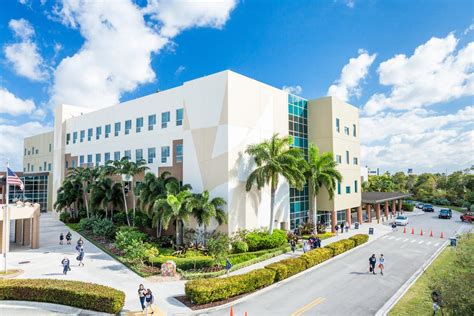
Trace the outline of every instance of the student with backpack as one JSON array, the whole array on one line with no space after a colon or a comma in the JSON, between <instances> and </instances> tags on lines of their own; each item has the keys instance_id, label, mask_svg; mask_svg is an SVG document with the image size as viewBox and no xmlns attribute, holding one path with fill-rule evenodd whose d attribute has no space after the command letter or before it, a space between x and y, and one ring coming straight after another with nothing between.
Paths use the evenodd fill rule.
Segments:
<instances>
[{"instance_id":1,"label":"student with backpack","mask_svg":"<svg viewBox=\"0 0 474 316\"><path fill-rule=\"evenodd\" d=\"M384 259L385 261L383 254L381 254L379 260L379 264L378 266L380 270L381 274L382 275L383 275L384 265Z\"/></svg>"},{"instance_id":2,"label":"student with backpack","mask_svg":"<svg viewBox=\"0 0 474 316\"><path fill-rule=\"evenodd\" d=\"M369 271L373 273L374 275L376 274L375 271L375 267L377 259L376 258L374 253L369 259Z\"/></svg>"},{"instance_id":3,"label":"student with backpack","mask_svg":"<svg viewBox=\"0 0 474 316\"><path fill-rule=\"evenodd\" d=\"M155 313L154 312L153 306L154 302L154 298L151 290L149 289L147 289L145 297L146 306L145 309L145 315L148 315L148 308L152 309L151 310L151 314Z\"/></svg>"},{"instance_id":4,"label":"student with backpack","mask_svg":"<svg viewBox=\"0 0 474 316\"><path fill-rule=\"evenodd\" d=\"M59 240L60 240L59 243L61 245L63 245L64 236L63 233L60 233Z\"/></svg>"},{"instance_id":5,"label":"student with backpack","mask_svg":"<svg viewBox=\"0 0 474 316\"><path fill-rule=\"evenodd\" d=\"M67 257L63 257L65 258L61 261L61 263L63 266L63 274L66 275L67 275L67 272L71 270L70 267L70 262L68 258Z\"/></svg>"},{"instance_id":6,"label":"student with backpack","mask_svg":"<svg viewBox=\"0 0 474 316\"><path fill-rule=\"evenodd\" d=\"M226 274L227 275L229 274L230 270L232 267L232 265L229 259L230 258L226 258L226 262L225 266Z\"/></svg>"},{"instance_id":7,"label":"student with backpack","mask_svg":"<svg viewBox=\"0 0 474 316\"><path fill-rule=\"evenodd\" d=\"M67 245L71 245L71 241L72 237L71 233L68 231L66 235L66 237Z\"/></svg>"}]
</instances>

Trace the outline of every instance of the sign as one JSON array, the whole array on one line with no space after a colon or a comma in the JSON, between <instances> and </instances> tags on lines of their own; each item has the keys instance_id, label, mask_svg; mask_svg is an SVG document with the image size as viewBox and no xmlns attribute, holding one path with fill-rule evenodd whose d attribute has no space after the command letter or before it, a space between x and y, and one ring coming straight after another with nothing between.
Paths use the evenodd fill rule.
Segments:
<instances>
[{"instance_id":1,"label":"sign","mask_svg":"<svg viewBox=\"0 0 474 316\"><path fill-rule=\"evenodd\" d=\"M370 227L369 230L368 234L371 235L375 234L374 233L374 228Z\"/></svg>"}]
</instances>

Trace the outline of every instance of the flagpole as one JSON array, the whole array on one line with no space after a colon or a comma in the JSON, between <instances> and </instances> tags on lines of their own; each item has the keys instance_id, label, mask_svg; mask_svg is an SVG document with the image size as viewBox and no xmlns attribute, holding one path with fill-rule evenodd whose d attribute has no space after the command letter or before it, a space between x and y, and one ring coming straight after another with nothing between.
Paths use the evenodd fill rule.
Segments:
<instances>
[{"instance_id":1,"label":"flagpole","mask_svg":"<svg viewBox=\"0 0 474 316\"><path fill-rule=\"evenodd\" d=\"M7 219L9 204L9 192L8 173L8 169L9 165L7 161L6 168L6 205L4 206L3 215L3 223L2 244L2 248L4 260L4 273L6 276L7 270L7 252L9 240L9 234L7 237L8 225L8 219Z\"/></svg>"}]
</instances>

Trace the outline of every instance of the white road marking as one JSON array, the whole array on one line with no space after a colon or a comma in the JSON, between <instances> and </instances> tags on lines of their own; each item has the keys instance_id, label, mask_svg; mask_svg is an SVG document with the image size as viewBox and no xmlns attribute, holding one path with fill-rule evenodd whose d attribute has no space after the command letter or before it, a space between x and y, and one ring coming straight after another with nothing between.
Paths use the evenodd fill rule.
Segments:
<instances>
[{"instance_id":1,"label":"white road marking","mask_svg":"<svg viewBox=\"0 0 474 316\"><path fill-rule=\"evenodd\" d=\"M427 242L427 245L430 245L431 243L432 242Z\"/></svg>"},{"instance_id":2,"label":"white road marking","mask_svg":"<svg viewBox=\"0 0 474 316\"><path fill-rule=\"evenodd\" d=\"M392 236L387 239L391 240L395 238L396 237Z\"/></svg>"},{"instance_id":3,"label":"white road marking","mask_svg":"<svg viewBox=\"0 0 474 316\"><path fill-rule=\"evenodd\" d=\"M409 242L412 243L416 242L416 240L414 239Z\"/></svg>"},{"instance_id":4,"label":"white road marking","mask_svg":"<svg viewBox=\"0 0 474 316\"><path fill-rule=\"evenodd\" d=\"M396 241L401 240L401 237L395 239Z\"/></svg>"},{"instance_id":5,"label":"white road marking","mask_svg":"<svg viewBox=\"0 0 474 316\"><path fill-rule=\"evenodd\" d=\"M418 244L421 244L425 241L419 241Z\"/></svg>"},{"instance_id":6,"label":"white road marking","mask_svg":"<svg viewBox=\"0 0 474 316\"><path fill-rule=\"evenodd\" d=\"M435 244L433 245L436 246L437 246L441 243L437 243Z\"/></svg>"},{"instance_id":7,"label":"white road marking","mask_svg":"<svg viewBox=\"0 0 474 316\"><path fill-rule=\"evenodd\" d=\"M409 238L407 238L402 241L405 242L409 240Z\"/></svg>"},{"instance_id":8,"label":"white road marking","mask_svg":"<svg viewBox=\"0 0 474 316\"><path fill-rule=\"evenodd\" d=\"M381 238L384 239L388 237L389 236L385 235Z\"/></svg>"}]
</instances>

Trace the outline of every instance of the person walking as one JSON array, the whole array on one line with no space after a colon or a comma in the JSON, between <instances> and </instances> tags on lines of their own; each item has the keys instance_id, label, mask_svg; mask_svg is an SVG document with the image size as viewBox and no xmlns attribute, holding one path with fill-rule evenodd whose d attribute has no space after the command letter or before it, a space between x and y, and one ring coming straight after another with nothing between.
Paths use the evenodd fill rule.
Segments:
<instances>
[{"instance_id":1,"label":"person walking","mask_svg":"<svg viewBox=\"0 0 474 316\"><path fill-rule=\"evenodd\" d=\"M295 253L296 247L296 243L294 239L293 238L290 242L291 249L293 253Z\"/></svg>"},{"instance_id":2,"label":"person walking","mask_svg":"<svg viewBox=\"0 0 474 316\"><path fill-rule=\"evenodd\" d=\"M67 257L63 257L65 258L61 261L61 263L63 266L63 274L66 275L67 275L67 272L70 271L70 262L68 258Z\"/></svg>"},{"instance_id":3,"label":"person walking","mask_svg":"<svg viewBox=\"0 0 474 316\"><path fill-rule=\"evenodd\" d=\"M83 246L84 242L83 242L82 238L79 238L78 242L77 240L76 251L80 252L80 249L84 247Z\"/></svg>"},{"instance_id":4,"label":"person walking","mask_svg":"<svg viewBox=\"0 0 474 316\"><path fill-rule=\"evenodd\" d=\"M147 289L145 296L146 307L145 308L145 315L148 315L148 308L152 309L151 310L151 314L155 313L154 312L153 306L154 300L154 298L151 290L149 289Z\"/></svg>"},{"instance_id":5,"label":"person walking","mask_svg":"<svg viewBox=\"0 0 474 316\"><path fill-rule=\"evenodd\" d=\"M63 245L64 236L63 233L60 233L59 240L60 240L59 243L61 245Z\"/></svg>"},{"instance_id":6,"label":"person walking","mask_svg":"<svg viewBox=\"0 0 474 316\"><path fill-rule=\"evenodd\" d=\"M336 224L335 227L336 237L338 235L339 227L340 226Z\"/></svg>"},{"instance_id":7,"label":"person walking","mask_svg":"<svg viewBox=\"0 0 474 316\"><path fill-rule=\"evenodd\" d=\"M79 253L76 259L79 261L78 267L79 266L84 266L83 260L84 258L84 249L81 247L79 251Z\"/></svg>"},{"instance_id":8,"label":"person walking","mask_svg":"<svg viewBox=\"0 0 474 316\"><path fill-rule=\"evenodd\" d=\"M305 240L303 243L303 252L306 253L309 249L309 245L308 241Z\"/></svg>"},{"instance_id":9,"label":"person walking","mask_svg":"<svg viewBox=\"0 0 474 316\"><path fill-rule=\"evenodd\" d=\"M232 265L229 259L230 258L226 258L225 268L226 270L226 275L228 275L230 271L230 270L232 267Z\"/></svg>"},{"instance_id":10,"label":"person walking","mask_svg":"<svg viewBox=\"0 0 474 316\"><path fill-rule=\"evenodd\" d=\"M375 267L377 259L376 258L375 254L373 254L369 259L369 271L373 273L374 275L376 274L375 271Z\"/></svg>"},{"instance_id":11,"label":"person walking","mask_svg":"<svg viewBox=\"0 0 474 316\"><path fill-rule=\"evenodd\" d=\"M316 245L316 248L320 248L321 246L321 239L318 237L317 236L315 241Z\"/></svg>"},{"instance_id":12,"label":"person walking","mask_svg":"<svg viewBox=\"0 0 474 316\"><path fill-rule=\"evenodd\" d=\"M349 228L349 224L346 220L345 227L345 229L346 233L347 233L350 227Z\"/></svg>"},{"instance_id":13,"label":"person walking","mask_svg":"<svg viewBox=\"0 0 474 316\"><path fill-rule=\"evenodd\" d=\"M381 274L382 275L383 275L384 265L384 257L382 253L379 258L379 264L378 266L380 270Z\"/></svg>"},{"instance_id":14,"label":"person walking","mask_svg":"<svg viewBox=\"0 0 474 316\"><path fill-rule=\"evenodd\" d=\"M144 311L146 307L145 304L145 300L146 292L147 292L143 284L140 284L139 286L138 293L140 301L141 306L142 308L142 312Z\"/></svg>"},{"instance_id":15,"label":"person walking","mask_svg":"<svg viewBox=\"0 0 474 316\"><path fill-rule=\"evenodd\" d=\"M344 231L344 223L341 222L340 227L341 233L345 232Z\"/></svg>"},{"instance_id":16,"label":"person walking","mask_svg":"<svg viewBox=\"0 0 474 316\"><path fill-rule=\"evenodd\" d=\"M67 245L71 245L71 241L72 237L71 233L68 231L66 235L66 237Z\"/></svg>"}]
</instances>

